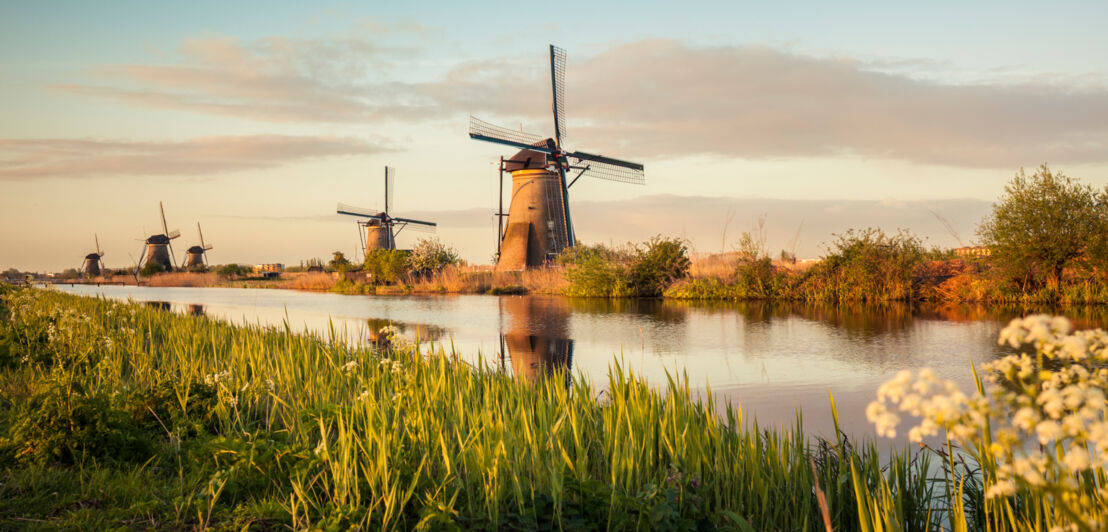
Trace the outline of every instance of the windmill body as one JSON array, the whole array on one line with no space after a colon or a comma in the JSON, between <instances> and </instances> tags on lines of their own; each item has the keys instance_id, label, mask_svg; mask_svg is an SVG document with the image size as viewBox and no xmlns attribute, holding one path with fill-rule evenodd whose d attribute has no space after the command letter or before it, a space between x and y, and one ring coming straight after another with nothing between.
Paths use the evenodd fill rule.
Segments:
<instances>
[{"instance_id":1,"label":"windmill body","mask_svg":"<svg viewBox=\"0 0 1108 532\"><path fill-rule=\"evenodd\" d=\"M563 251L569 244L563 197L563 189L559 174L547 168L545 153L523 150L513 157L506 165L512 176L512 193L507 226L501 244L501 252L496 269L508 271L521 270L543 264L549 258Z\"/></svg>"},{"instance_id":2,"label":"windmill body","mask_svg":"<svg viewBox=\"0 0 1108 532\"><path fill-rule=\"evenodd\" d=\"M198 222L197 226L200 239L200 245L194 245L189 247L186 251L186 259L184 267L191 270L204 268L207 264L206 255L206 251L213 249L212 245L205 243L200 225Z\"/></svg>"},{"instance_id":3,"label":"windmill body","mask_svg":"<svg viewBox=\"0 0 1108 532\"><path fill-rule=\"evenodd\" d=\"M104 252L100 250L98 242L98 236L94 235L94 239L96 246L96 251L88 254L84 258L80 272L87 277L97 277L103 274L102 259Z\"/></svg>"},{"instance_id":4,"label":"windmill body","mask_svg":"<svg viewBox=\"0 0 1108 532\"><path fill-rule=\"evenodd\" d=\"M159 202L160 211L163 228L163 233L149 236L145 241L145 249L142 259L138 265L139 269L144 264L156 263L161 265L165 271L175 271L175 259L172 252L172 240L180 237L180 232L176 230L169 232L165 217L164 206Z\"/></svg>"},{"instance_id":5,"label":"windmill body","mask_svg":"<svg viewBox=\"0 0 1108 532\"><path fill-rule=\"evenodd\" d=\"M174 268L173 261L169 249L170 239L167 235L161 234L149 236L146 240L146 251L143 260L143 264L154 263L161 264L166 271L172 271Z\"/></svg>"},{"instance_id":6,"label":"windmill body","mask_svg":"<svg viewBox=\"0 0 1108 532\"><path fill-rule=\"evenodd\" d=\"M390 205L393 204L392 195L395 189L395 182L396 170L390 167L385 167L385 211L374 211L339 203L337 209L337 213L358 218L359 234L365 256L376 250L391 250L396 249L395 236L404 229L409 228L414 231L423 232L434 232L437 226L435 223L407 218L395 217L390 214Z\"/></svg>"},{"instance_id":7,"label":"windmill body","mask_svg":"<svg viewBox=\"0 0 1108 532\"><path fill-rule=\"evenodd\" d=\"M569 189L580 177L586 176L633 184L644 184L644 167L640 164L579 151L567 151L564 147L566 132L564 93L565 51L550 45L550 58L554 123L554 136L545 137L504 128L471 117L469 131L470 138L523 149L510 159L502 161L501 170L511 172L513 182L507 228L501 236L497 270L520 270L541 265L568 247L576 245L576 236L570 212Z\"/></svg>"}]
</instances>

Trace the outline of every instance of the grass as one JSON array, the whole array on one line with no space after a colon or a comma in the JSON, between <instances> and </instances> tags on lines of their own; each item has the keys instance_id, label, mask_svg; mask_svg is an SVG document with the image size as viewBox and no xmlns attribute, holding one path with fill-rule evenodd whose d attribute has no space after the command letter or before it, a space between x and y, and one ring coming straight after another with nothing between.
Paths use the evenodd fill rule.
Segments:
<instances>
[{"instance_id":1,"label":"grass","mask_svg":"<svg viewBox=\"0 0 1108 532\"><path fill-rule=\"evenodd\" d=\"M932 530L953 520L997 523L993 529L1011 529L1027 520L1043 530L1056 521L1041 515L1049 501L1023 501L1002 513L980 514L974 476L960 469L935 477L930 453L895 452L885 461L872 443L809 440L798 426L792 431L764 430L737 405L715 403L709 390L703 403L678 374L659 392L614 362L602 388L578 378L511 379L493 365L468 365L441 351L419 352L399 339L381 353L348 342L339 331L324 339L285 328L241 327L147 307L31 289L5 289L0 315L0 528L233 528L557 530L822 530L825 517L836 530L873 530L872 523L897 524L889 530Z\"/></svg>"}]
</instances>

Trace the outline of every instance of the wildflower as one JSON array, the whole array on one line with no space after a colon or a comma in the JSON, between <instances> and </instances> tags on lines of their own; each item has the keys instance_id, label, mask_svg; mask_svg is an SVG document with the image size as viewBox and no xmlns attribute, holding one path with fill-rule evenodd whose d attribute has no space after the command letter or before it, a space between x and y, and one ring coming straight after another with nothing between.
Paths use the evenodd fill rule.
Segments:
<instances>
[{"instance_id":1,"label":"wildflower","mask_svg":"<svg viewBox=\"0 0 1108 532\"><path fill-rule=\"evenodd\" d=\"M1006 479L1007 480L999 480L987 489L985 494L986 498L993 498L1001 496L1011 495L1015 493L1016 487L1014 482Z\"/></svg>"},{"instance_id":2,"label":"wildflower","mask_svg":"<svg viewBox=\"0 0 1108 532\"><path fill-rule=\"evenodd\" d=\"M343 372L348 374L355 370L358 366L357 361L351 360L346 363L341 368Z\"/></svg>"}]
</instances>

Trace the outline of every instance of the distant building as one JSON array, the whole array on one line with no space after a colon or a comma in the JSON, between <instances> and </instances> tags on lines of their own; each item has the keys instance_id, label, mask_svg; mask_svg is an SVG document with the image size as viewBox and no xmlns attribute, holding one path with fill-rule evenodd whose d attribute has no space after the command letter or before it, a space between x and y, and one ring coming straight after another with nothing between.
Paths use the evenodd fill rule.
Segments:
<instances>
[{"instance_id":1,"label":"distant building","mask_svg":"<svg viewBox=\"0 0 1108 532\"><path fill-rule=\"evenodd\" d=\"M959 257L986 257L990 255L989 247L983 246L966 246L953 249L954 254Z\"/></svg>"},{"instance_id":2,"label":"distant building","mask_svg":"<svg viewBox=\"0 0 1108 532\"><path fill-rule=\"evenodd\" d=\"M279 272L283 271L284 267L283 263L271 263L269 264L257 264L253 266L253 273L275 272Z\"/></svg>"}]
</instances>

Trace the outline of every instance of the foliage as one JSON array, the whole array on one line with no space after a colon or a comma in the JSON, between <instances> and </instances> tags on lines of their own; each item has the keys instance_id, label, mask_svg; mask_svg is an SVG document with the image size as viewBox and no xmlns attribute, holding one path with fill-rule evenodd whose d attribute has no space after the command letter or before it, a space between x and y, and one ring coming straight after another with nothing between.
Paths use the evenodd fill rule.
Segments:
<instances>
[{"instance_id":1,"label":"foliage","mask_svg":"<svg viewBox=\"0 0 1108 532\"><path fill-rule=\"evenodd\" d=\"M417 272L423 273L440 271L447 266L459 264L460 260L458 253L453 247L445 244L436 238L421 238L414 245L408 257L409 268Z\"/></svg>"},{"instance_id":2,"label":"foliage","mask_svg":"<svg viewBox=\"0 0 1108 532\"><path fill-rule=\"evenodd\" d=\"M1065 268L1079 265L1079 258L1089 258L1101 262L1108 258L1108 190L1100 194L1091 187L1043 165L1029 176L1021 169L1005 188L1005 193L989 215L979 226L977 234L990 251L990 259L1000 266L1008 278L1018 283L1022 289L1035 289L1044 279L1055 285L1060 284Z\"/></svg>"},{"instance_id":3,"label":"foliage","mask_svg":"<svg viewBox=\"0 0 1108 532\"><path fill-rule=\"evenodd\" d=\"M334 251L332 258L328 263L328 267L331 271L342 272L346 272L351 268L352 264L344 255L341 251Z\"/></svg>"},{"instance_id":4,"label":"foliage","mask_svg":"<svg viewBox=\"0 0 1108 532\"><path fill-rule=\"evenodd\" d=\"M630 245L621 249L610 249L602 245L590 246L579 245L566 250L559 258L559 263L567 265L565 276L569 284L565 295L589 297L660 297L668 286L687 275L689 267L688 250L684 241L674 238L655 237L642 245Z\"/></svg>"},{"instance_id":5,"label":"foliage","mask_svg":"<svg viewBox=\"0 0 1108 532\"><path fill-rule=\"evenodd\" d=\"M246 266L232 263L219 266L217 269L217 273L222 276L228 278L233 278L243 276L249 274L252 270Z\"/></svg>"},{"instance_id":6,"label":"foliage","mask_svg":"<svg viewBox=\"0 0 1108 532\"><path fill-rule=\"evenodd\" d=\"M45 389L31 397L13 412L9 432L0 442L6 446L10 446L16 459L41 464L59 463L70 464L89 458L145 461L151 454L150 442L142 432L137 429L127 412L112 405L110 398L102 394L87 393L79 383L65 380L52 380L45 383Z\"/></svg>"},{"instance_id":7,"label":"foliage","mask_svg":"<svg viewBox=\"0 0 1108 532\"><path fill-rule=\"evenodd\" d=\"M155 261L148 261L140 270L139 274L144 277L149 277L157 274L167 272L166 268L160 263Z\"/></svg>"},{"instance_id":8,"label":"foliage","mask_svg":"<svg viewBox=\"0 0 1108 532\"><path fill-rule=\"evenodd\" d=\"M371 275L374 283L396 283L408 272L408 253L402 250L375 249L368 252L362 269Z\"/></svg>"},{"instance_id":9,"label":"foliage","mask_svg":"<svg viewBox=\"0 0 1108 532\"><path fill-rule=\"evenodd\" d=\"M810 300L845 301L879 301L910 300L915 297L916 289L914 276L916 269L929 257L919 238L904 230L889 236L880 229L868 228L861 231L850 230L838 236L827 255L800 280L797 290L799 298Z\"/></svg>"}]
</instances>

